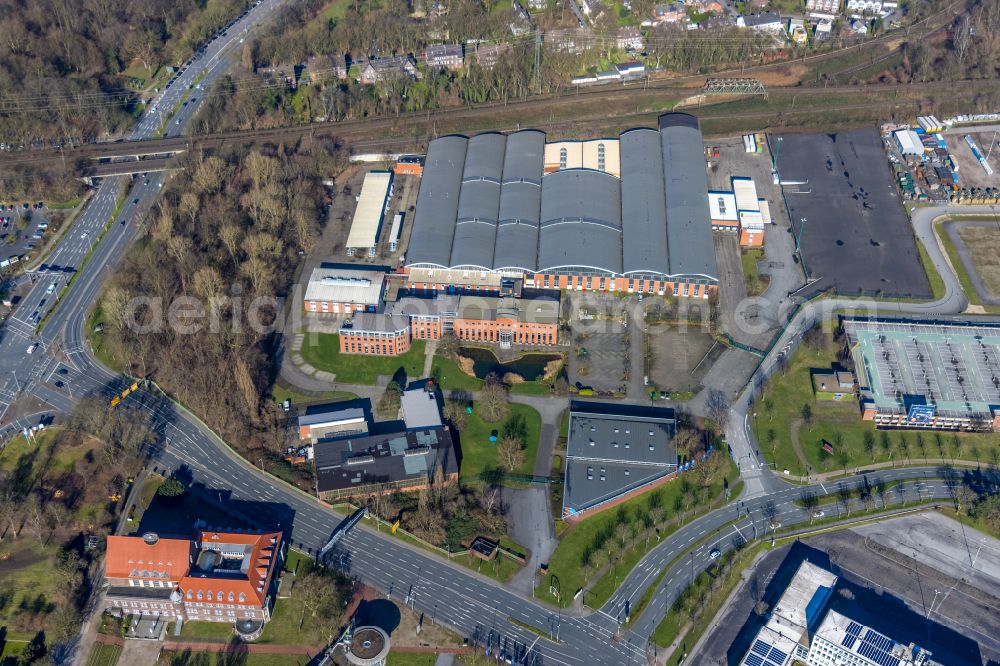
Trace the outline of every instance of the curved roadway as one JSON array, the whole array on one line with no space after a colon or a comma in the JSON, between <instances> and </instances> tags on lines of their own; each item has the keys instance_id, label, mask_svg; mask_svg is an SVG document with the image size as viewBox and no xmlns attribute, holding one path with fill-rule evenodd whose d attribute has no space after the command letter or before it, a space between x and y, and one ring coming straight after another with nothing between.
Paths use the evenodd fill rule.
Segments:
<instances>
[{"instance_id":1,"label":"curved roadway","mask_svg":"<svg viewBox=\"0 0 1000 666\"><path fill-rule=\"evenodd\" d=\"M332 563L467 636L482 637L493 631L530 648L535 663L578 664L604 663L612 664L640 663L647 658L647 638L689 579L708 566L707 551L714 547L725 550L765 529L774 517L786 526L809 520L805 511L793 503L805 490L789 486L760 466L752 439L745 425L750 393L748 389L734 405L728 435L747 487L742 500L699 518L664 539L629 573L603 609L585 616L566 615L441 558L379 534L362 525L349 532L338 545ZM209 497L216 498L231 511L264 526L284 529L293 545L315 554L328 540L343 517L309 496L256 469L229 449L204 424L160 395L141 390L127 399L143 409L164 443L153 455L155 465L184 473ZM63 413L71 410L77 396L97 392L109 398L129 382L99 364L85 345L83 334L88 309L97 299L107 271L113 268L136 233L134 224L114 225L94 251L37 339L32 324L19 317L11 322L0 345L0 370L8 366L20 376L0 386L0 400L12 404L26 392ZM946 293L941 300L925 304L828 299L806 304L796 315L757 372L766 377L782 353L788 353L807 328L840 307L867 307L873 312L955 314L965 309L965 300L932 234L930 221L944 209L919 209L915 216L916 231L945 281ZM106 181L51 259L79 261L81 249L72 243L86 229L102 229L120 181ZM150 206L160 186L159 174L137 182L127 196L122 220ZM645 612L626 630L619 630L627 608L636 603L667 568ZM916 479L934 474L931 468L883 470L867 476L871 482ZM44 277L30 292L20 312L52 306ZM945 484L914 481L923 497L947 497L950 491ZM216 76L231 55L220 49L200 68ZM280 2L270 0L253 11L247 21L257 22ZM521 623L558 636L558 641L547 640L524 628ZM25 345L34 338L42 344L37 356L26 355ZM159 121L143 119L136 131L155 131ZM812 487L818 494L833 490L830 485ZM65 377L65 388L55 388L55 377ZM854 485L854 478L839 482Z\"/></svg>"}]
</instances>

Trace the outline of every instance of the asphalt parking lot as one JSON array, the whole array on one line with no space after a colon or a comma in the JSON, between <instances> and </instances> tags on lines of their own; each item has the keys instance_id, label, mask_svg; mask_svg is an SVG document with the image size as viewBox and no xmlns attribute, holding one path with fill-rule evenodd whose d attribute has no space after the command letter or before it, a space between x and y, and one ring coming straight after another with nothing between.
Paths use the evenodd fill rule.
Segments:
<instances>
[{"instance_id":1,"label":"asphalt parking lot","mask_svg":"<svg viewBox=\"0 0 1000 666\"><path fill-rule=\"evenodd\" d=\"M36 202L25 209L23 203L11 204L2 204L4 209L0 211L0 261L5 261L13 257L24 257L31 249L44 242L42 238L35 238L36 235L43 236L47 229L49 222L46 208L32 209Z\"/></svg>"},{"instance_id":2,"label":"asphalt parking lot","mask_svg":"<svg viewBox=\"0 0 1000 666\"><path fill-rule=\"evenodd\" d=\"M793 230L800 240L800 249L807 275L816 281L804 294L833 288L840 294L930 298L932 293L920 260L913 231L894 187L882 143L875 128L832 134L787 134L780 137L780 148L775 148L779 171L783 182L796 181L804 184L783 186Z\"/></svg>"},{"instance_id":3,"label":"asphalt parking lot","mask_svg":"<svg viewBox=\"0 0 1000 666\"><path fill-rule=\"evenodd\" d=\"M763 555L754 569L746 573L747 583L722 612L711 640L705 642L688 663L730 665L738 663L766 618L755 613L754 607L762 599L770 609L782 593L798 565L806 559L837 574L839 579L830 607L871 626L903 644L913 642L932 651L934 660L951 665L1000 663L1000 598L993 595L1000 585L1000 542L970 530L962 537L960 524L936 513L923 513L857 528L810 537ZM970 553L977 563L974 569L970 563Z\"/></svg>"}]
</instances>

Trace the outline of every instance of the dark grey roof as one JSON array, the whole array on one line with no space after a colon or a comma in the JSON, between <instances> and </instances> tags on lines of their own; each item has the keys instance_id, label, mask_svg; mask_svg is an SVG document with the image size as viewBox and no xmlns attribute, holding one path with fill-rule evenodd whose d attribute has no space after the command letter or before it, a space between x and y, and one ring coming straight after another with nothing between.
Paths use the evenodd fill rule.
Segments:
<instances>
[{"instance_id":1,"label":"dark grey roof","mask_svg":"<svg viewBox=\"0 0 1000 666\"><path fill-rule=\"evenodd\" d=\"M319 423L328 423L332 421L345 420L351 420L359 418L364 419L366 415L364 409L358 406L354 406L356 402L351 402L349 406L336 403L311 406L307 409L306 413L299 416L298 421L299 427L313 425Z\"/></svg>"},{"instance_id":2,"label":"dark grey roof","mask_svg":"<svg viewBox=\"0 0 1000 666\"><path fill-rule=\"evenodd\" d=\"M578 169L550 173L543 178L538 268L542 271L565 267L586 267L613 273L622 273L622 231L620 189L618 179L604 172Z\"/></svg>"},{"instance_id":3,"label":"dark grey roof","mask_svg":"<svg viewBox=\"0 0 1000 666\"><path fill-rule=\"evenodd\" d=\"M677 455L672 443L677 426L671 410L616 406L586 405L575 404L571 408L567 448L567 466L564 495L564 510L580 512L594 507L677 471Z\"/></svg>"},{"instance_id":4,"label":"dark grey roof","mask_svg":"<svg viewBox=\"0 0 1000 666\"><path fill-rule=\"evenodd\" d=\"M506 137L497 133L485 133L469 139L465 162L454 237L451 254L453 265L472 266L488 270L492 269L497 224L499 211Z\"/></svg>"},{"instance_id":5,"label":"dark grey roof","mask_svg":"<svg viewBox=\"0 0 1000 666\"><path fill-rule=\"evenodd\" d=\"M490 132L473 138L446 136L430 142L406 261L410 266L475 267L486 269L520 269L531 272L571 269L592 269L612 274L660 274L682 279L718 280L708 205L702 141L698 120L689 114L667 113L659 118L659 144L655 129L637 129L620 135L621 180L600 171L570 169L543 176L545 134L533 129L506 136Z\"/></svg>"},{"instance_id":6,"label":"dark grey roof","mask_svg":"<svg viewBox=\"0 0 1000 666\"><path fill-rule=\"evenodd\" d=\"M462 179L468 139L463 136L446 136L434 140L429 145L418 196L407 256L408 264L426 264L445 267L450 265L451 251L454 237Z\"/></svg>"},{"instance_id":7,"label":"dark grey roof","mask_svg":"<svg viewBox=\"0 0 1000 666\"><path fill-rule=\"evenodd\" d=\"M620 138L620 157L622 201L623 247L623 273L657 273L667 275L670 271L667 241L667 229L662 152L659 133L655 130L643 128L624 132Z\"/></svg>"},{"instance_id":8,"label":"dark grey roof","mask_svg":"<svg viewBox=\"0 0 1000 666\"><path fill-rule=\"evenodd\" d=\"M707 196L707 178L705 170L703 142L697 118L683 113L669 113L660 116L659 122L665 178L665 193L670 273L675 276L702 276L718 279Z\"/></svg>"},{"instance_id":9,"label":"dark grey roof","mask_svg":"<svg viewBox=\"0 0 1000 666\"><path fill-rule=\"evenodd\" d=\"M510 134L507 138L499 213L500 222L497 232L493 268L517 268L532 271L537 269L538 234L545 137L544 133L533 129Z\"/></svg>"},{"instance_id":10,"label":"dark grey roof","mask_svg":"<svg viewBox=\"0 0 1000 666\"><path fill-rule=\"evenodd\" d=\"M365 312L353 313L350 325L342 325L339 332L348 334L352 332L393 333L407 328L409 324L409 317L399 314L388 314Z\"/></svg>"},{"instance_id":11,"label":"dark grey roof","mask_svg":"<svg viewBox=\"0 0 1000 666\"><path fill-rule=\"evenodd\" d=\"M446 477L458 471L458 461L452 439L447 428L401 431L320 442L313 446L318 492L339 491L356 488L360 490L370 484L412 480L415 484L432 477L435 469L441 467Z\"/></svg>"}]
</instances>

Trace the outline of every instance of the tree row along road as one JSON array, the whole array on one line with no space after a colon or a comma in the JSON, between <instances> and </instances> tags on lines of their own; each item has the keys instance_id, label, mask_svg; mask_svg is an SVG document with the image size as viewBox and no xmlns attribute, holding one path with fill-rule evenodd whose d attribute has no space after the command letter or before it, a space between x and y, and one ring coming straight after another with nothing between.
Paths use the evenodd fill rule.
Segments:
<instances>
[{"instance_id":1,"label":"tree row along road","mask_svg":"<svg viewBox=\"0 0 1000 666\"><path fill-rule=\"evenodd\" d=\"M305 136L331 135L350 145L363 145L363 141L391 135L402 136L397 142L414 141L417 137L437 135L438 124L455 125L457 132L462 124L485 118L493 118L499 113L517 113L528 110L538 114L563 112L570 109L584 114L583 106L588 104L602 109L600 118L623 118L621 113L609 114L607 107L615 103L622 104L638 98L661 99L695 94L698 89L652 84L647 88L641 86L585 89L573 95L546 99L532 98L497 105L458 107L402 114L398 116L323 122L288 127L245 130L202 135L91 144L63 151L49 150L27 153L9 153L0 155L0 166L71 162L87 159L109 159L146 155L157 155L259 141L293 141ZM768 98L847 97L861 95L871 98L867 104L823 106L823 110L846 110L871 107L875 104L916 103L918 95L946 93L953 97L979 94L1000 89L1000 82L968 80L890 85L831 86L826 88L790 86L769 88ZM778 114L815 113L815 108L733 112L715 115L711 105L683 109L705 120L766 117ZM495 130L516 130L514 125L489 128ZM589 119L577 117L565 123L576 124ZM640 112L632 115L656 115L659 111ZM551 126L559 123L539 122L537 126ZM719 102L741 98L730 97Z\"/></svg>"}]
</instances>

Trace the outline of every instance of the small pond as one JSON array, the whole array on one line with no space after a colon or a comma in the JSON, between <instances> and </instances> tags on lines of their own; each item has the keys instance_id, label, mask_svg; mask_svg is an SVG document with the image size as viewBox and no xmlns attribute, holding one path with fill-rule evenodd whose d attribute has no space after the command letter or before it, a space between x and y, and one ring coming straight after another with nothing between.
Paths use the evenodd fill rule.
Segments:
<instances>
[{"instance_id":1,"label":"small pond","mask_svg":"<svg viewBox=\"0 0 1000 666\"><path fill-rule=\"evenodd\" d=\"M474 375L478 378L483 379L491 373L495 373L501 377L507 373L514 373L522 377L527 381L535 381L542 378L546 366L550 361L562 359L560 354L532 353L526 354L513 361L501 363L491 350L477 347L464 347L459 349L459 355L472 359Z\"/></svg>"}]
</instances>

